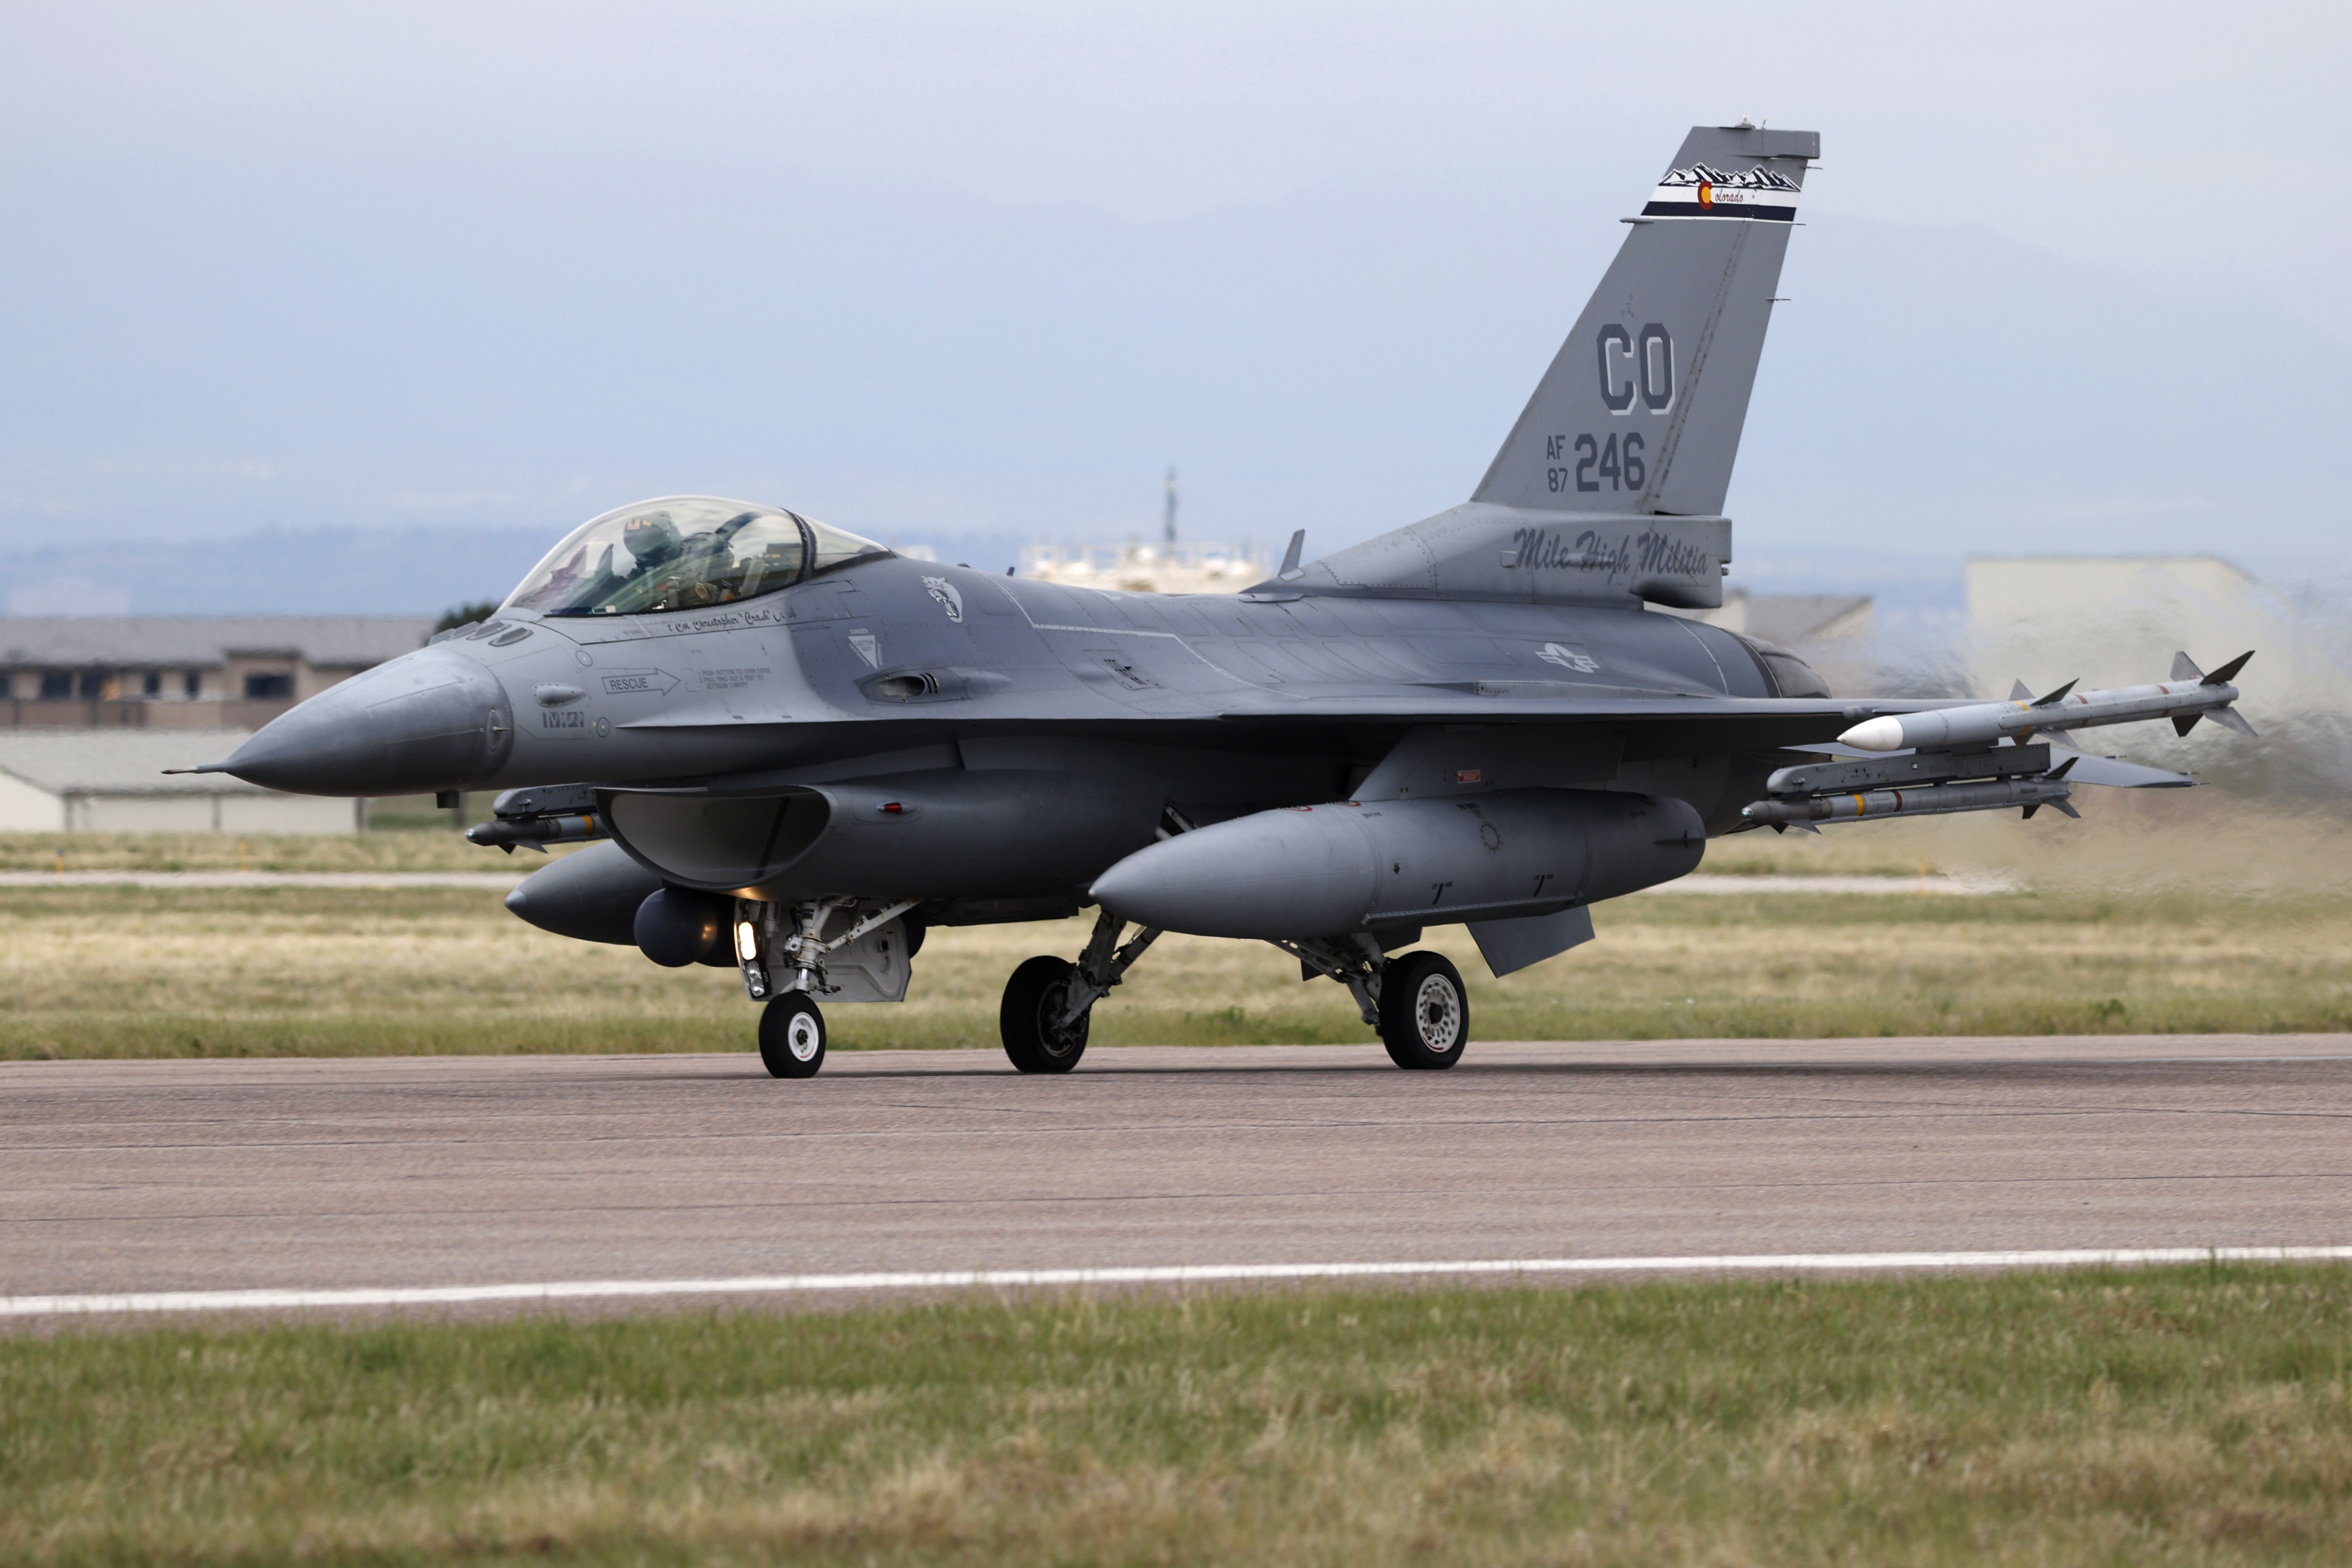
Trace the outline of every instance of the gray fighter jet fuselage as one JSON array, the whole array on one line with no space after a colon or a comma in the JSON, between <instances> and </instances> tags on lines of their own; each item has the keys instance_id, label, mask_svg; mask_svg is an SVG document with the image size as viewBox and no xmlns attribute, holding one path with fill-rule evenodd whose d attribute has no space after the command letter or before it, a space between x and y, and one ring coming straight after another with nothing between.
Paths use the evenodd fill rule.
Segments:
<instances>
[{"instance_id":1,"label":"gray fighter jet fuselage","mask_svg":"<svg viewBox=\"0 0 2352 1568\"><path fill-rule=\"evenodd\" d=\"M814 1073L824 1052L820 1001L897 1001L929 927L1101 911L1082 955L1025 963L1006 988L1005 1048L1024 1070L1066 1070L1083 1051L1089 1012L1163 930L1270 941L1346 986L1402 1067L1449 1067L1468 1037L1468 994L1443 956L1408 949L1431 924L1466 923L1497 974L1544 960L1591 937L1591 905L1691 871L1710 836L1837 813L2065 806L2068 779L2019 722L1977 724L2008 742L1832 763L1840 734L1931 703L1838 700L1797 656L1680 614L1720 605L1732 531L1721 510L1789 228L1817 137L1745 126L1694 130L1470 502L1305 565L1297 538L1278 574L1234 596L1098 591L915 561L779 506L685 495L620 507L568 536L492 617L329 689L265 728L220 767L259 784L320 795L504 790L477 841L506 847L609 837L528 878L509 907L562 935L636 944L656 962L736 966L762 1014L761 1055L779 1077ZM2177 699L2134 696L2130 717L2228 715L2234 665ZM2108 763L2071 782L2186 783Z\"/></svg>"}]
</instances>

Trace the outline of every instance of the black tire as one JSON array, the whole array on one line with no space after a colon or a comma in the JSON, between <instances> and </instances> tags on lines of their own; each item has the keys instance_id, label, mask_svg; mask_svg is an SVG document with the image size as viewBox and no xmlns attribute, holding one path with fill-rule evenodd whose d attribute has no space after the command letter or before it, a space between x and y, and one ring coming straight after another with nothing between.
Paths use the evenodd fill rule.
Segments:
<instances>
[{"instance_id":1,"label":"black tire","mask_svg":"<svg viewBox=\"0 0 2352 1568\"><path fill-rule=\"evenodd\" d=\"M780 1079L803 1079L814 1076L822 1068L826 1050L826 1030L820 1008L805 992L787 992L772 997L761 1014L758 1033L761 1060L772 1076Z\"/></svg>"},{"instance_id":2,"label":"black tire","mask_svg":"<svg viewBox=\"0 0 2352 1568\"><path fill-rule=\"evenodd\" d=\"M1070 1071L1082 1057L1088 1039L1091 1009L1066 1028L1055 1024L1076 965L1068 961L1047 955L1030 958L1015 969L1005 988L1000 1010L1000 1028L1004 1049L1013 1065L1023 1073L1061 1073Z\"/></svg>"},{"instance_id":3,"label":"black tire","mask_svg":"<svg viewBox=\"0 0 2352 1568\"><path fill-rule=\"evenodd\" d=\"M1381 1036L1389 1055L1399 1068L1415 1070L1444 1070L1458 1062L1469 1038L1469 1007L1465 989L1456 968L1441 954L1424 951L1403 954L1390 962L1382 980L1380 1013Z\"/></svg>"}]
</instances>

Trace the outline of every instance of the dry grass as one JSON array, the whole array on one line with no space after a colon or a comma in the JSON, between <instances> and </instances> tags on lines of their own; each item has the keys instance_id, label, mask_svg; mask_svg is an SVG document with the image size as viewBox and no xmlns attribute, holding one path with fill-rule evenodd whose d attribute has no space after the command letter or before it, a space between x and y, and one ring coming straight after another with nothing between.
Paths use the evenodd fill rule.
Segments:
<instances>
[{"instance_id":1,"label":"dry grass","mask_svg":"<svg viewBox=\"0 0 2352 1568\"><path fill-rule=\"evenodd\" d=\"M1475 1035L1486 1039L2325 1030L2352 1028L2352 837L2334 816L2262 815L2205 792L2090 795L2090 820L1947 819L1854 826L1819 837L1752 834L1709 846L1709 871L2000 872L2032 890L1986 899L1871 895L1636 896L1599 909L1600 942L1517 975L1492 981L1459 927L1431 933L1472 979ZM463 889L0 889L0 977L13 1005L0 1020L0 1057L709 1050L746 1048L753 1019L730 971L659 971L630 950L554 939L506 916L493 893ZM1265 946L1166 937L1096 1016L1097 1043L1318 1043L1368 1038L1343 995ZM1076 953L1084 924L935 931L905 1005L831 1009L837 1047L993 1046L998 990L1013 965L1033 952ZM544 863L478 849L446 832L256 841L248 860L289 869L492 869ZM66 839L75 867L235 864L236 839L163 837ZM33 836L16 836L0 862L37 860Z\"/></svg>"},{"instance_id":2,"label":"dry grass","mask_svg":"<svg viewBox=\"0 0 2352 1568\"><path fill-rule=\"evenodd\" d=\"M1978 898L1902 895L1643 895L1603 907L1599 942L1501 982L1488 978L1459 928L1431 933L1470 975L1475 1036L1491 1039L2352 1029L2352 900L2284 893L2258 900L2075 891ZM0 1018L0 1057L613 1052L748 1049L754 1016L731 970L658 970L631 949L573 942L540 932L506 915L494 893L464 889L146 889L98 888L0 889L0 979L12 1005ZM1096 1015L1099 1044L1315 1043L1369 1039L1342 992L1327 982L1300 984L1296 963L1265 945L1167 937ZM1072 922L933 931L907 1005L829 1009L837 1047L994 1046L997 994L1013 964L1034 952L1076 954L1087 928Z\"/></svg>"},{"instance_id":3,"label":"dry grass","mask_svg":"<svg viewBox=\"0 0 2352 1568\"><path fill-rule=\"evenodd\" d=\"M1306 1289L1188 1299L975 1300L844 1312L215 1331L183 1327L0 1342L0 1557L25 1563L306 1561L473 1563L534 1556L573 1563L1579 1564L2334 1563L2352 1533L2352 1270L2221 1268L2134 1274L1372 1292Z\"/></svg>"},{"instance_id":4,"label":"dry grass","mask_svg":"<svg viewBox=\"0 0 2352 1568\"><path fill-rule=\"evenodd\" d=\"M529 872L546 861L527 851L513 858L467 843L443 814L440 825L341 835L248 835L205 833L99 834L0 833L0 871L110 870L311 872ZM487 809L468 820L488 817Z\"/></svg>"}]
</instances>

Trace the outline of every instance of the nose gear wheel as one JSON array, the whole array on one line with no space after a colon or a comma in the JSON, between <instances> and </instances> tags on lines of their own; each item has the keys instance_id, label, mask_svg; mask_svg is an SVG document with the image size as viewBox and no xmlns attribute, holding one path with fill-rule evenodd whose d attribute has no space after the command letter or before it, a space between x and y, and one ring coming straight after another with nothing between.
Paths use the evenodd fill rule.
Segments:
<instances>
[{"instance_id":1,"label":"nose gear wheel","mask_svg":"<svg viewBox=\"0 0 2352 1568\"><path fill-rule=\"evenodd\" d=\"M822 1068L826 1049L826 1029L819 1006L805 992L782 993L770 999L760 1018L759 1041L761 1060L772 1076L781 1079L803 1079L814 1076Z\"/></svg>"}]
</instances>

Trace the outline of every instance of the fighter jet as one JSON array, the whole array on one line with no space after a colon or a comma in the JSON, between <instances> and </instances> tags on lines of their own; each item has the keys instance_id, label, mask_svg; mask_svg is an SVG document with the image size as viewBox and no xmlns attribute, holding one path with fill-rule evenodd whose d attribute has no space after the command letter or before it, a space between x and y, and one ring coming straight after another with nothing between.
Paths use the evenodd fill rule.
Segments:
<instances>
[{"instance_id":1,"label":"fighter jet","mask_svg":"<svg viewBox=\"0 0 2352 1568\"><path fill-rule=\"evenodd\" d=\"M503 790L474 840L504 848L601 839L525 879L506 902L523 920L572 939L635 945L656 964L732 966L756 1005L761 1059L778 1078L814 1075L826 1051L825 1005L899 1001L930 928L1097 913L1080 953L1033 957L1012 973L1000 1008L1003 1048L1022 1072L1067 1072L1086 1050L1091 1013L1164 931L1269 942L1343 987L1400 1068L1450 1068L1470 1038L1470 998L1454 964L1417 944L1431 926L1465 924L1497 977L1592 939L1591 906L1692 872L1714 836L1888 815L2066 805L2074 784L2180 784L2185 776L2081 755L2053 766L2048 736L2093 723L2234 715L2236 661L2208 678L2184 657L2168 685L1984 705L1840 698L1794 653L1669 611L1718 607L1733 547L1724 504L1783 258L1819 137L1747 125L1692 129L1487 471L1464 504L1308 563L1298 533L1276 575L1234 596L1099 592L917 561L778 504L677 495L613 509L563 538L490 617L310 698L211 768L283 791L349 795Z\"/></svg>"}]
</instances>

